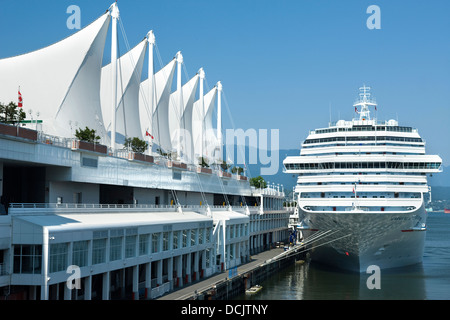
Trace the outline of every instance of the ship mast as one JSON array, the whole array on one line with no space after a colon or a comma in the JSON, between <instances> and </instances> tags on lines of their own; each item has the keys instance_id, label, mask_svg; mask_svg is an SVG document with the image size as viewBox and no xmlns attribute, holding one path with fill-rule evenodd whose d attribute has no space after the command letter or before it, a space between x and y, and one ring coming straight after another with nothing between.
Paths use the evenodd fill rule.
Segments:
<instances>
[{"instance_id":1,"label":"ship mast","mask_svg":"<svg viewBox=\"0 0 450 320\"><path fill-rule=\"evenodd\" d=\"M363 87L360 87L359 100L353 105L355 108L355 112L358 112L360 116L359 120L370 120L370 113L369 106L374 106L376 110L377 105L374 99L371 98L370 87L366 87L364 84ZM361 111L357 111L357 106L361 106Z\"/></svg>"}]
</instances>

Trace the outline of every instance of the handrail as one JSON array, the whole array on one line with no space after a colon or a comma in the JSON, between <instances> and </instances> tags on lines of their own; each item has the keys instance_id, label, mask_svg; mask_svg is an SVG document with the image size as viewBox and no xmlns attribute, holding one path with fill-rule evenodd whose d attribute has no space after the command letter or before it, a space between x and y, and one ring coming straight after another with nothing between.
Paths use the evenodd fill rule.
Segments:
<instances>
[{"instance_id":1,"label":"handrail","mask_svg":"<svg viewBox=\"0 0 450 320\"><path fill-rule=\"evenodd\" d=\"M178 207L175 205L166 205L144 204L111 204L73 203L10 203L8 208L15 209L101 209L105 210L112 209L175 209ZM209 206L203 205L180 205L181 208L188 209L205 209ZM217 205L213 205L209 208L227 210L229 206ZM235 210L240 209L244 208L240 206L230 206Z\"/></svg>"}]
</instances>

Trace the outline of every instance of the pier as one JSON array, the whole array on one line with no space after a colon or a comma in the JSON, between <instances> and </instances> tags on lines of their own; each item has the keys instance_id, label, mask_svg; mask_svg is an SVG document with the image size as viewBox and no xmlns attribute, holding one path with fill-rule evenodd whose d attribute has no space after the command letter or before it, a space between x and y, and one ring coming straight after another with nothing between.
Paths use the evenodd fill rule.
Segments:
<instances>
[{"instance_id":1,"label":"pier","mask_svg":"<svg viewBox=\"0 0 450 320\"><path fill-rule=\"evenodd\" d=\"M297 261L305 258L305 254L304 245L301 243L286 250L282 245L255 255L251 256L251 261L236 268L232 268L226 271L170 293L159 298L158 300L227 300L245 292L245 290L260 283L273 274Z\"/></svg>"}]
</instances>

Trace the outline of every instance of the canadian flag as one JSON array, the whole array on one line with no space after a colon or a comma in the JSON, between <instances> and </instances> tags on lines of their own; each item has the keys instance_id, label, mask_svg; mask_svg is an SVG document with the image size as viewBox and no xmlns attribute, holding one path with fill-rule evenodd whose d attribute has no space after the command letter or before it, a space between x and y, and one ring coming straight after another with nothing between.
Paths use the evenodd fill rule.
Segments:
<instances>
[{"instance_id":1,"label":"canadian flag","mask_svg":"<svg viewBox=\"0 0 450 320\"><path fill-rule=\"evenodd\" d=\"M152 140L153 139L155 138L148 132L148 131L147 129L146 132L146 136L150 136Z\"/></svg>"},{"instance_id":2,"label":"canadian flag","mask_svg":"<svg viewBox=\"0 0 450 320\"><path fill-rule=\"evenodd\" d=\"M355 107L355 111L357 114L358 111L356 105Z\"/></svg>"},{"instance_id":3,"label":"canadian flag","mask_svg":"<svg viewBox=\"0 0 450 320\"><path fill-rule=\"evenodd\" d=\"M21 108L23 107L23 102L22 95L20 91L20 89L19 87L18 94L18 107Z\"/></svg>"}]
</instances>

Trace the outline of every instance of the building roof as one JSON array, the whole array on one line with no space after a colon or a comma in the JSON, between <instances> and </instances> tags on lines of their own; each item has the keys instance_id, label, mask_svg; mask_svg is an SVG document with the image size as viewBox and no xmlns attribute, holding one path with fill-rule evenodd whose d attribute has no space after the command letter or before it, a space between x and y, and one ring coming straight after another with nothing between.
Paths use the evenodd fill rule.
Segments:
<instances>
[{"instance_id":1,"label":"building roof","mask_svg":"<svg viewBox=\"0 0 450 320\"><path fill-rule=\"evenodd\" d=\"M154 212L124 213L119 212L115 213L107 212L109 213L51 214L23 215L15 215L13 219L30 223L36 226L45 227L50 231L56 232L61 231L82 231L90 229L107 228L119 228L134 227L150 225L156 225L197 222L212 222L212 219L204 215L193 212L160 212Z\"/></svg>"}]
</instances>

